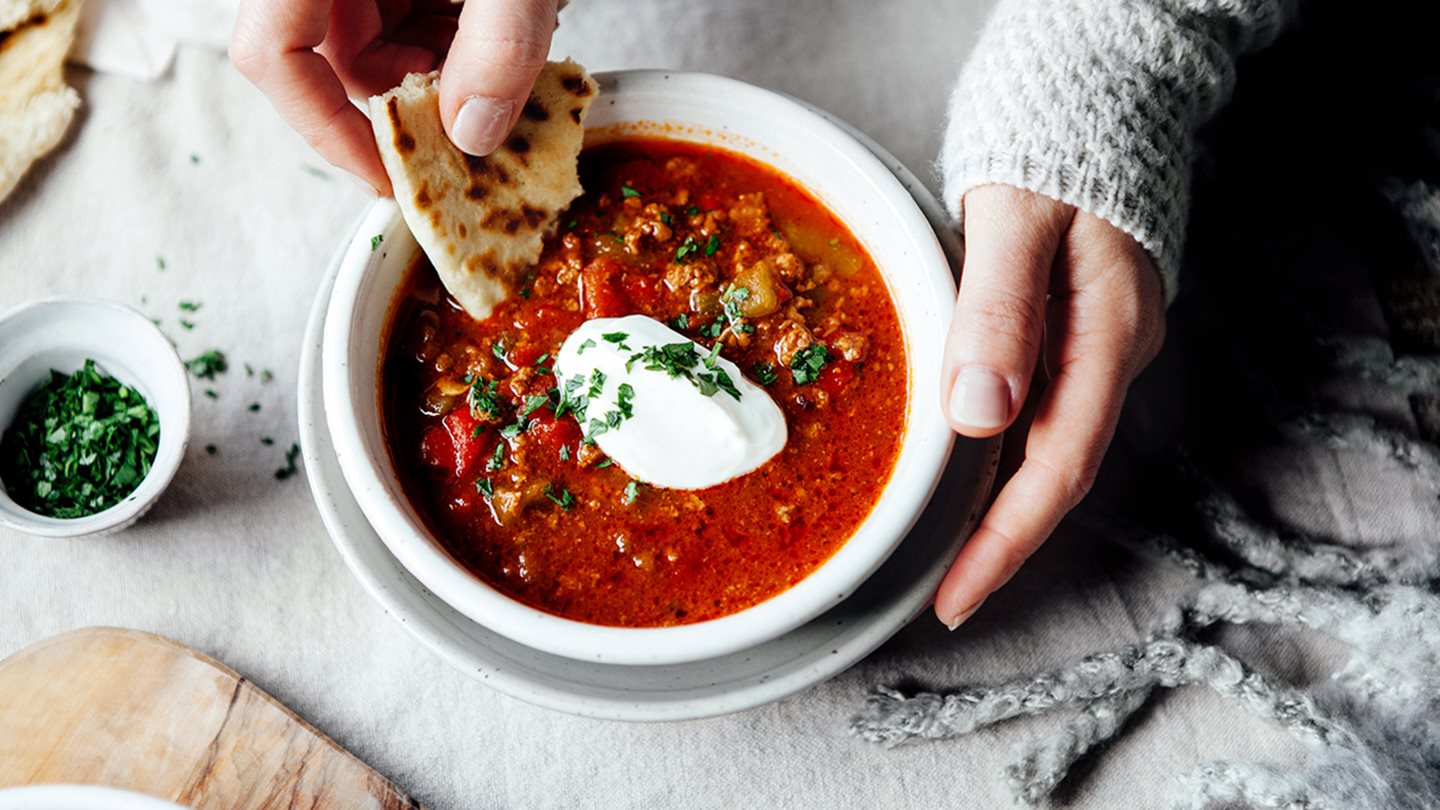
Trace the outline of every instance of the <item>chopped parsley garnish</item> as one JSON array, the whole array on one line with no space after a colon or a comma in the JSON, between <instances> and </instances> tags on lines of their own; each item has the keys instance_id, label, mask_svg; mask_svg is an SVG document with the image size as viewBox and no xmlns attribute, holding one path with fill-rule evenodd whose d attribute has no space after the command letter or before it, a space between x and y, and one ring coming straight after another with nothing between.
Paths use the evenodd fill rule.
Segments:
<instances>
[{"instance_id":1,"label":"chopped parsley garnish","mask_svg":"<svg viewBox=\"0 0 1440 810\"><path fill-rule=\"evenodd\" d=\"M668 225L673 222L673 217L667 212L662 212L659 216L660 221L664 224Z\"/></svg>"},{"instance_id":2,"label":"chopped parsley garnish","mask_svg":"<svg viewBox=\"0 0 1440 810\"><path fill-rule=\"evenodd\" d=\"M516 422L506 426L499 431L501 436L508 440L512 440L527 430L531 422L522 417Z\"/></svg>"},{"instance_id":3,"label":"chopped parsley garnish","mask_svg":"<svg viewBox=\"0 0 1440 810\"><path fill-rule=\"evenodd\" d=\"M566 226L567 230L573 230L578 224L578 220L572 219L567 222Z\"/></svg>"},{"instance_id":4,"label":"chopped parsley garnish","mask_svg":"<svg viewBox=\"0 0 1440 810\"><path fill-rule=\"evenodd\" d=\"M477 420L484 416L494 420L499 420L502 416L500 400L496 396L497 383L493 380L488 380L481 377L475 377L470 380L470 387L467 398L471 413Z\"/></svg>"},{"instance_id":5,"label":"chopped parsley garnish","mask_svg":"<svg viewBox=\"0 0 1440 810\"><path fill-rule=\"evenodd\" d=\"M532 294L532 288L526 287L519 290L519 294L522 299L529 300Z\"/></svg>"},{"instance_id":6,"label":"chopped parsley garnish","mask_svg":"<svg viewBox=\"0 0 1440 810\"><path fill-rule=\"evenodd\" d=\"M183 318L177 320L181 327L187 330L193 330L195 326L194 322L193 322Z\"/></svg>"},{"instance_id":7,"label":"chopped parsley garnish","mask_svg":"<svg viewBox=\"0 0 1440 810\"><path fill-rule=\"evenodd\" d=\"M544 368L542 364L552 356L547 352L537 357L534 363L534 367L538 370Z\"/></svg>"},{"instance_id":8,"label":"chopped parsley garnish","mask_svg":"<svg viewBox=\"0 0 1440 810\"><path fill-rule=\"evenodd\" d=\"M685 211L686 215L691 216L697 215L701 213L701 209L693 205L686 208Z\"/></svg>"},{"instance_id":9,"label":"chopped parsley garnish","mask_svg":"<svg viewBox=\"0 0 1440 810\"><path fill-rule=\"evenodd\" d=\"M618 386L617 401L617 406L619 414L625 419L633 418L633 405L634 389L629 383L623 383Z\"/></svg>"},{"instance_id":10,"label":"chopped parsley garnish","mask_svg":"<svg viewBox=\"0 0 1440 810\"><path fill-rule=\"evenodd\" d=\"M0 438L0 476L10 497L24 508L41 515L67 519L95 514L120 502L135 490L150 470L158 449L160 426L157 414L136 390L98 371L91 359L81 369L67 376L52 370L46 382L22 404L14 422Z\"/></svg>"},{"instance_id":11,"label":"chopped parsley garnish","mask_svg":"<svg viewBox=\"0 0 1440 810\"><path fill-rule=\"evenodd\" d=\"M485 478L476 480L476 491L488 502L493 496L493 484L490 478Z\"/></svg>"},{"instance_id":12,"label":"chopped parsley garnish","mask_svg":"<svg viewBox=\"0 0 1440 810\"><path fill-rule=\"evenodd\" d=\"M705 247L704 254L707 258L713 256L719 250L721 242L718 234L711 234Z\"/></svg>"},{"instance_id":13,"label":"chopped parsley garnish","mask_svg":"<svg viewBox=\"0 0 1440 810\"><path fill-rule=\"evenodd\" d=\"M630 505L634 503L638 496L639 492L639 483L634 480L630 480L624 488L622 499L623 504Z\"/></svg>"},{"instance_id":14,"label":"chopped parsley garnish","mask_svg":"<svg viewBox=\"0 0 1440 810\"><path fill-rule=\"evenodd\" d=\"M621 185L622 198L627 198L640 197L641 193L637 190L627 185Z\"/></svg>"},{"instance_id":15,"label":"chopped parsley garnish","mask_svg":"<svg viewBox=\"0 0 1440 810\"><path fill-rule=\"evenodd\" d=\"M498 359L502 361L507 361L508 349L498 340L492 344L492 354Z\"/></svg>"},{"instance_id":16,"label":"chopped parsley garnish","mask_svg":"<svg viewBox=\"0 0 1440 810\"><path fill-rule=\"evenodd\" d=\"M499 442L487 462L486 467L486 471L494 471L499 469L503 466L505 459L506 444L503 442Z\"/></svg>"},{"instance_id":17,"label":"chopped parsley garnish","mask_svg":"<svg viewBox=\"0 0 1440 810\"><path fill-rule=\"evenodd\" d=\"M593 398L598 397L603 390L604 385L606 381L606 375L599 369L597 368L592 370L588 392L588 397Z\"/></svg>"},{"instance_id":18,"label":"chopped parsley garnish","mask_svg":"<svg viewBox=\"0 0 1440 810\"><path fill-rule=\"evenodd\" d=\"M582 394L575 393L585 384L584 377L576 376L564 382L563 387L556 389L559 398L555 408L555 414L557 418L568 412L573 413L578 420L583 422L589 398Z\"/></svg>"},{"instance_id":19,"label":"chopped parsley garnish","mask_svg":"<svg viewBox=\"0 0 1440 810\"><path fill-rule=\"evenodd\" d=\"M689 319L687 313L682 313L673 319L672 319L669 325L677 331L684 331L688 329L689 325Z\"/></svg>"},{"instance_id":20,"label":"chopped parsley garnish","mask_svg":"<svg viewBox=\"0 0 1440 810\"><path fill-rule=\"evenodd\" d=\"M610 466L614 463L612 459L607 458L600 462L595 465L595 469L602 469Z\"/></svg>"},{"instance_id":21,"label":"chopped parsley garnish","mask_svg":"<svg viewBox=\"0 0 1440 810\"><path fill-rule=\"evenodd\" d=\"M739 390L726 372L714 363L719 353L713 348L703 359L697 350L697 346L693 341L647 347L627 360L626 369L629 373L637 362L644 362L643 369L661 371L673 378L683 377L695 385L703 396L712 396L718 391L724 391L738 401L741 397ZM696 366L703 364L710 372L695 372Z\"/></svg>"},{"instance_id":22,"label":"chopped parsley garnish","mask_svg":"<svg viewBox=\"0 0 1440 810\"><path fill-rule=\"evenodd\" d=\"M699 332L702 337L718 338L725 328L723 320L718 318L710 324L702 324L699 328Z\"/></svg>"},{"instance_id":23,"label":"chopped parsley garnish","mask_svg":"<svg viewBox=\"0 0 1440 810\"><path fill-rule=\"evenodd\" d=\"M384 235L382 234L376 234L370 238L370 248L373 253L383 243Z\"/></svg>"},{"instance_id":24,"label":"chopped parsley garnish","mask_svg":"<svg viewBox=\"0 0 1440 810\"><path fill-rule=\"evenodd\" d=\"M562 445L559 450L559 460L566 461L570 460L571 454L569 445Z\"/></svg>"},{"instance_id":25,"label":"chopped parsley garnish","mask_svg":"<svg viewBox=\"0 0 1440 810\"><path fill-rule=\"evenodd\" d=\"M269 384L274 378L273 372L268 369L263 369L260 374L260 380L262 384Z\"/></svg>"},{"instance_id":26,"label":"chopped parsley garnish","mask_svg":"<svg viewBox=\"0 0 1440 810\"><path fill-rule=\"evenodd\" d=\"M772 364L764 362L757 362L754 367L755 376L758 382L763 386L768 386L775 382L778 378L776 373Z\"/></svg>"},{"instance_id":27,"label":"chopped parsley garnish","mask_svg":"<svg viewBox=\"0 0 1440 810\"><path fill-rule=\"evenodd\" d=\"M193 313L198 311L202 307L202 303L187 300L183 300L178 303L178 308L182 311Z\"/></svg>"},{"instance_id":28,"label":"chopped parsley garnish","mask_svg":"<svg viewBox=\"0 0 1440 810\"><path fill-rule=\"evenodd\" d=\"M243 366L247 377L253 377L255 373L253 367L249 363L245 363Z\"/></svg>"},{"instance_id":29,"label":"chopped parsley garnish","mask_svg":"<svg viewBox=\"0 0 1440 810\"><path fill-rule=\"evenodd\" d=\"M809 345L794 354L789 365L796 385L803 385L815 382L819 377L821 371L826 364L832 362L833 358L824 344L817 342Z\"/></svg>"},{"instance_id":30,"label":"chopped parsley garnish","mask_svg":"<svg viewBox=\"0 0 1440 810\"><path fill-rule=\"evenodd\" d=\"M744 315L740 307L740 302L746 300L750 295L750 290L744 286L738 287L733 285L725 290L720 299L723 305L724 317L732 324L738 324L743 321Z\"/></svg>"},{"instance_id":31,"label":"chopped parsley garnish","mask_svg":"<svg viewBox=\"0 0 1440 810\"><path fill-rule=\"evenodd\" d=\"M626 240L613 229L610 230L606 231L604 235L611 237L612 240L618 244L624 244Z\"/></svg>"},{"instance_id":32,"label":"chopped parsley garnish","mask_svg":"<svg viewBox=\"0 0 1440 810\"><path fill-rule=\"evenodd\" d=\"M538 409L550 401L548 395L530 395L525 398L525 403L519 414L519 419L523 420L528 417Z\"/></svg>"},{"instance_id":33,"label":"chopped parsley garnish","mask_svg":"<svg viewBox=\"0 0 1440 810\"><path fill-rule=\"evenodd\" d=\"M687 341L657 346L647 346L640 352L631 356L626 363L627 372L632 371L634 364L643 360L645 369L664 372L671 377L690 376L690 370L700 361L695 343Z\"/></svg>"},{"instance_id":34,"label":"chopped parsley garnish","mask_svg":"<svg viewBox=\"0 0 1440 810\"><path fill-rule=\"evenodd\" d=\"M563 510L568 512L575 505L575 499L568 489L562 487L557 491L552 481L546 485L544 493L548 499L560 506Z\"/></svg>"},{"instance_id":35,"label":"chopped parsley garnish","mask_svg":"<svg viewBox=\"0 0 1440 810\"><path fill-rule=\"evenodd\" d=\"M692 255L702 248L695 240L693 236L687 236L680 247L677 247L674 258L674 263L679 264L686 263Z\"/></svg>"},{"instance_id":36,"label":"chopped parsley garnish","mask_svg":"<svg viewBox=\"0 0 1440 810\"><path fill-rule=\"evenodd\" d=\"M587 339L579 346L576 352L577 356L583 354L585 350L595 347L597 345L593 339Z\"/></svg>"},{"instance_id":37,"label":"chopped parsley garnish","mask_svg":"<svg viewBox=\"0 0 1440 810\"><path fill-rule=\"evenodd\" d=\"M210 350L186 362L186 366L190 373L199 379L214 380L218 374L228 371L228 363L224 354L218 350Z\"/></svg>"},{"instance_id":38,"label":"chopped parsley garnish","mask_svg":"<svg viewBox=\"0 0 1440 810\"><path fill-rule=\"evenodd\" d=\"M162 257L157 255L155 259L158 270L163 271L167 269L167 265L166 260Z\"/></svg>"},{"instance_id":39,"label":"chopped parsley garnish","mask_svg":"<svg viewBox=\"0 0 1440 810\"><path fill-rule=\"evenodd\" d=\"M631 348L624 343L628 338L630 334L623 332L614 332L602 334L602 339L613 344L616 344L618 349L627 351Z\"/></svg>"},{"instance_id":40,"label":"chopped parsley garnish","mask_svg":"<svg viewBox=\"0 0 1440 810\"><path fill-rule=\"evenodd\" d=\"M293 476L298 473L297 461L300 454L300 448L298 444L292 443L291 447L286 453L286 466L276 470L275 475L276 480L285 480Z\"/></svg>"},{"instance_id":41,"label":"chopped parsley garnish","mask_svg":"<svg viewBox=\"0 0 1440 810\"><path fill-rule=\"evenodd\" d=\"M206 397L212 399L218 399L218 394L215 390L207 388L203 392Z\"/></svg>"}]
</instances>

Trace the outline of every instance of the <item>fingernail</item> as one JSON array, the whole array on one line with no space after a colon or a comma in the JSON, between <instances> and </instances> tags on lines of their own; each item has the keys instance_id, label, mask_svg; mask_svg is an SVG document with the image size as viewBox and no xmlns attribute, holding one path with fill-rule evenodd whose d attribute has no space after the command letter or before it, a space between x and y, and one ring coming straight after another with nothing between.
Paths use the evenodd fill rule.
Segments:
<instances>
[{"instance_id":1,"label":"fingernail","mask_svg":"<svg viewBox=\"0 0 1440 810\"><path fill-rule=\"evenodd\" d=\"M514 101L483 96L472 96L463 103L452 125L452 140L459 149L474 156L488 155L497 148L507 133L509 121L514 109Z\"/></svg>"},{"instance_id":2,"label":"fingernail","mask_svg":"<svg viewBox=\"0 0 1440 810\"><path fill-rule=\"evenodd\" d=\"M949 399L950 416L957 424L980 429L991 429L1003 426L1008 418L1010 393L1007 383L995 373L986 368L978 366L965 366L956 376Z\"/></svg>"},{"instance_id":3,"label":"fingernail","mask_svg":"<svg viewBox=\"0 0 1440 810\"><path fill-rule=\"evenodd\" d=\"M982 599L975 603L970 607L962 611L951 620L946 622L945 625L949 630L953 631L970 618L984 603L986 599Z\"/></svg>"}]
</instances>

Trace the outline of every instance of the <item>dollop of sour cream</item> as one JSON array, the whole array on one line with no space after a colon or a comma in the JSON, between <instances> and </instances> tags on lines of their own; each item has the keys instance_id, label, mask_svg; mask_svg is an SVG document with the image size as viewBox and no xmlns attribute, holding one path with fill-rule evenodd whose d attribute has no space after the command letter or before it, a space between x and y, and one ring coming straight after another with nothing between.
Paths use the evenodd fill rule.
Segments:
<instances>
[{"instance_id":1,"label":"dollop of sour cream","mask_svg":"<svg viewBox=\"0 0 1440 810\"><path fill-rule=\"evenodd\" d=\"M562 410L577 417L586 436L630 475L652 486L675 489L699 489L720 484L760 467L784 448L788 432L782 411L765 390L746 379L735 364L646 315L587 320L565 340L554 363L562 393Z\"/></svg>"}]
</instances>

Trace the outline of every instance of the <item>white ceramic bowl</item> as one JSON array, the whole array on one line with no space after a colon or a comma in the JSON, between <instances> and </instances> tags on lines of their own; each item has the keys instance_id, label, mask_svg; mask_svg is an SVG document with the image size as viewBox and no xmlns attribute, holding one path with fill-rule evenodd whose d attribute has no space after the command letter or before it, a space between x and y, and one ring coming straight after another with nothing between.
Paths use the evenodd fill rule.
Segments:
<instances>
[{"instance_id":1,"label":"white ceramic bowl","mask_svg":"<svg viewBox=\"0 0 1440 810\"><path fill-rule=\"evenodd\" d=\"M0 789L0 810L183 810L180 805L144 794L100 786L78 785L40 785L4 789Z\"/></svg>"},{"instance_id":2,"label":"white ceramic bowl","mask_svg":"<svg viewBox=\"0 0 1440 810\"><path fill-rule=\"evenodd\" d=\"M118 530L131 524L150 508L173 478L182 460L189 437L191 400L185 367L170 342L148 317L123 304L95 299L56 298L22 305L0 316L0 432L9 429L24 401L44 382L52 368L66 374L82 368L86 359L94 359L101 371L136 389L157 413L161 427L160 442L149 474L129 496L106 510L82 518L64 519L43 516L18 506L0 486L0 525L37 536L74 537Z\"/></svg>"},{"instance_id":3,"label":"white ceramic bowl","mask_svg":"<svg viewBox=\"0 0 1440 810\"><path fill-rule=\"evenodd\" d=\"M934 402L939 383L940 357L955 291L950 265L929 223L908 192L874 154L836 125L785 96L722 77L654 71L626 71L598 75L602 90L587 119L587 140L626 134L650 134L725 147L775 167L808 188L841 219L875 259L897 305L909 355L909 405L906 433L894 471L877 505L858 531L832 558L796 586L751 608L714 620L667 628L616 628L568 620L519 603L490 587L459 565L429 533L404 494L384 443L380 415L381 343L395 293L417 248L392 201L380 201L363 221L342 262L327 314L322 361L324 400L340 466L363 511L395 557L436 595L479 624L536 649L572 658L616 664L657 665L696 661L744 650L793 630L844 599L884 562L913 525L935 488L954 439ZM381 250L371 250L372 236L384 234Z\"/></svg>"}]
</instances>

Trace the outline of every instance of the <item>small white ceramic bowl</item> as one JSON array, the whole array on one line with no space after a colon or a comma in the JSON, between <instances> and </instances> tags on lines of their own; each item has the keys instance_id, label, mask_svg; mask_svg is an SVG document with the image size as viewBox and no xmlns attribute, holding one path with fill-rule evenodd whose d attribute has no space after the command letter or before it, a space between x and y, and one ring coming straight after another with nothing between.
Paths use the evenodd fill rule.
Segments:
<instances>
[{"instance_id":1,"label":"small white ceramic bowl","mask_svg":"<svg viewBox=\"0 0 1440 810\"><path fill-rule=\"evenodd\" d=\"M189 438L191 399L185 368L173 346L153 322L134 309L118 303L96 299L56 298L24 304L0 316L0 434L11 427L22 404L46 379L52 369L66 374L82 368L86 359L93 359L103 372L136 389L157 413L161 427L160 440L151 470L137 488L121 502L101 512L81 518L61 519L36 514L16 504L0 484L0 525L37 536L76 537L118 530L131 524L150 508L172 479L181 462Z\"/></svg>"},{"instance_id":2,"label":"small white ceramic bowl","mask_svg":"<svg viewBox=\"0 0 1440 810\"><path fill-rule=\"evenodd\" d=\"M661 665L702 660L747 649L793 630L843 600L883 563L909 531L932 494L951 450L953 436L935 403L941 354L956 292L951 269L933 230L910 194L873 153L828 119L779 94L717 76L651 71L627 71L597 75L602 89L587 119L587 143L629 133L717 145L774 166L810 190L844 222L875 259L897 305L909 355L909 408L904 442L892 476L870 516L834 556L796 586L751 608L714 620L667 628L617 628L572 621L526 606L500 593L460 566L429 533L402 490L383 437L380 414L381 343L395 294L417 249L392 200L378 202L361 225L342 262L327 313L321 361L325 407L340 466L366 516L395 557L436 595L476 622L535 649L572 658L616 664ZM384 235L380 250L372 250L372 237Z\"/></svg>"}]
</instances>

